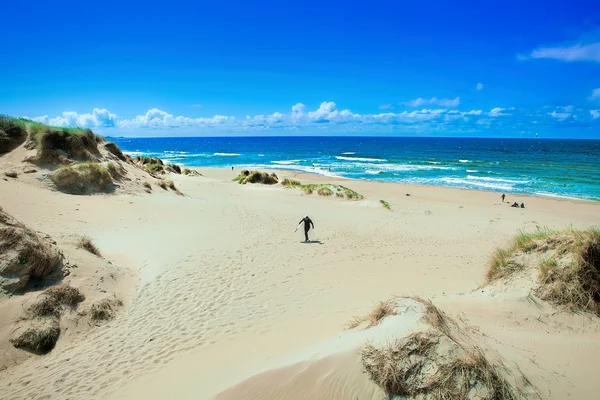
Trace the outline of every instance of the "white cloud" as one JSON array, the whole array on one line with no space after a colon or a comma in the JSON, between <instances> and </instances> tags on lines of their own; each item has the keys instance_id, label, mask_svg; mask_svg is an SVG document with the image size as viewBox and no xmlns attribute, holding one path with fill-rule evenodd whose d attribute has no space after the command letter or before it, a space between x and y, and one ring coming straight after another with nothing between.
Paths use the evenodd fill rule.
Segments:
<instances>
[{"instance_id":1,"label":"white cloud","mask_svg":"<svg viewBox=\"0 0 600 400\"><path fill-rule=\"evenodd\" d=\"M586 43L588 44L579 43L571 45L548 47L541 47L532 51L530 57L534 59L553 59L568 62L583 61L600 62L600 42Z\"/></svg>"},{"instance_id":2,"label":"white cloud","mask_svg":"<svg viewBox=\"0 0 600 400\"><path fill-rule=\"evenodd\" d=\"M488 115L492 117L505 116L510 114L504 113L502 112L507 110L504 108L497 107L492 109L491 109Z\"/></svg>"},{"instance_id":3,"label":"white cloud","mask_svg":"<svg viewBox=\"0 0 600 400\"><path fill-rule=\"evenodd\" d=\"M419 107L425 105L438 105L444 107L457 107L460 103L460 96L453 99L438 99L437 97L433 97L429 99L425 99L420 97L419 98L401 104L403 104L412 107Z\"/></svg>"},{"instance_id":4,"label":"white cloud","mask_svg":"<svg viewBox=\"0 0 600 400\"><path fill-rule=\"evenodd\" d=\"M32 118L32 120L44 123L48 125L62 127L80 127L87 128L110 127L114 127L117 123L117 115L111 113L106 109L94 108L91 114L78 114L77 112L71 111L63 112L61 116L51 118L46 115L45 116Z\"/></svg>"},{"instance_id":5,"label":"white cloud","mask_svg":"<svg viewBox=\"0 0 600 400\"><path fill-rule=\"evenodd\" d=\"M600 118L600 110L591 110L589 111L591 115L593 120Z\"/></svg>"},{"instance_id":6,"label":"white cloud","mask_svg":"<svg viewBox=\"0 0 600 400\"><path fill-rule=\"evenodd\" d=\"M600 97L600 88L597 88L593 90L591 95L590 98L592 100L599 99Z\"/></svg>"},{"instance_id":7,"label":"white cloud","mask_svg":"<svg viewBox=\"0 0 600 400\"><path fill-rule=\"evenodd\" d=\"M384 104L379 106L379 109L384 110L391 109L393 108L392 104Z\"/></svg>"},{"instance_id":8,"label":"white cloud","mask_svg":"<svg viewBox=\"0 0 600 400\"><path fill-rule=\"evenodd\" d=\"M119 126L123 128L172 128L185 126L214 125L220 124L235 118L226 116L218 115L211 117L192 118L181 116L176 117L162 110L155 108L147 111L145 115L140 115L128 120L119 121Z\"/></svg>"},{"instance_id":9,"label":"white cloud","mask_svg":"<svg viewBox=\"0 0 600 400\"><path fill-rule=\"evenodd\" d=\"M477 90L479 91L483 89L483 84L481 83L477 83L476 87L476 91Z\"/></svg>"},{"instance_id":10,"label":"white cloud","mask_svg":"<svg viewBox=\"0 0 600 400\"><path fill-rule=\"evenodd\" d=\"M566 112L560 112L554 111L550 113L547 113L554 118L558 119L559 121L563 121L570 117L571 115L570 113Z\"/></svg>"}]
</instances>

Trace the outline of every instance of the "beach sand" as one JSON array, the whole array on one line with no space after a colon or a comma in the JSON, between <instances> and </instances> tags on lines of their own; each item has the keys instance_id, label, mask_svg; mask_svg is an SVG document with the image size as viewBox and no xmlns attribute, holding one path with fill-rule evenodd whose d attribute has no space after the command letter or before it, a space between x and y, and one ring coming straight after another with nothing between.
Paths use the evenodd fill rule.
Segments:
<instances>
[{"instance_id":1,"label":"beach sand","mask_svg":"<svg viewBox=\"0 0 600 400\"><path fill-rule=\"evenodd\" d=\"M600 326L598 318L563 312L529 303L519 283L482 287L488 258L496 246L504 246L519 230L534 231L536 227L585 228L600 224L600 204L581 201L508 195L506 202L525 202L526 209L516 209L500 202L500 193L414 185L344 180L278 170L277 174L307 182L340 183L364 195L366 200L356 201L302 194L301 190L230 182L239 170L199 168L204 177L170 176L185 196L155 189L152 194L131 192L109 195L74 196L52 191L33 176L20 175L18 179L0 180L0 206L25 224L53 236L60 244L81 233L91 237L108 261L136 274L126 287L113 288L126 298L125 306L115 319L80 337L61 337L56 349L46 356L33 356L0 372L0 397L8 399L70 399L91 398L128 399L243 399L247 393L258 393L255 398L357 398L380 398L381 392L363 375L355 353L338 344L345 343L346 327L351 318L396 295L415 295L431 299L437 306L483 333L488 346L516 364L546 398L594 399L600 397L600 382L595 378L600 352ZM311 243L303 243L303 232L294 230L303 216L308 214L316 224ZM379 200L388 201L392 210L384 209ZM314 384L313 392L300 391Z\"/></svg>"}]
</instances>

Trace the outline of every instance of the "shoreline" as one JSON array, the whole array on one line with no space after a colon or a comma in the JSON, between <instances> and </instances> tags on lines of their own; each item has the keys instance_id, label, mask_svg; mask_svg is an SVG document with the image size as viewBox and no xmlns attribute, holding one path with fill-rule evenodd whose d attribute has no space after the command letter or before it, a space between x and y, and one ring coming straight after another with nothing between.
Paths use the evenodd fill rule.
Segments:
<instances>
[{"instance_id":1,"label":"shoreline","mask_svg":"<svg viewBox=\"0 0 600 400\"><path fill-rule=\"evenodd\" d=\"M507 194L507 199L510 195L520 199L537 199L552 200L562 202L571 202L577 204L581 203L586 204L595 204L600 205L600 200L586 199L573 197L516 193L507 191L503 192L499 191L483 189L467 188L429 184L385 181L366 179L356 179L336 176L332 177L318 173L314 173L289 169L273 168L257 168L237 167L232 171L227 167L184 166L187 168L195 170L201 173L212 171L216 172L220 178L225 179L225 174L228 173L233 177L237 176L240 170L251 169L266 172L273 172L280 176L301 180L302 179L309 183L336 183L336 180L342 182L346 182L350 181L362 185L367 183L377 185L395 185L400 187L413 188L417 188L427 191L433 191L439 189L450 193L463 192L470 192L478 194L495 195L498 197L503 193Z\"/></svg>"}]
</instances>

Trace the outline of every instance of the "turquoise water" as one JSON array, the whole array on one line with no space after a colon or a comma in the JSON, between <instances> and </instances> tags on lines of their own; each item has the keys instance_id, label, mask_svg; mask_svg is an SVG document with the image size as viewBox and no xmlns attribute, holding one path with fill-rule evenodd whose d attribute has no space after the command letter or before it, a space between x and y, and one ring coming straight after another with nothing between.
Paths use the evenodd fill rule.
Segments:
<instances>
[{"instance_id":1,"label":"turquoise water","mask_svg":"<svg viewBox=\"0 0 600 400\"><path fill-rule=\"evenodd\" d=\"M294 170L330 176L347 178L425 184L489 190L501 192L584 199L600 201L600 140L479 139L469 138L417 138L311 137L228 137L224 138L112 138L124 151L132 155L158 156L168 162L189 166L264 168Z\"/></svg>"}]
</instances>

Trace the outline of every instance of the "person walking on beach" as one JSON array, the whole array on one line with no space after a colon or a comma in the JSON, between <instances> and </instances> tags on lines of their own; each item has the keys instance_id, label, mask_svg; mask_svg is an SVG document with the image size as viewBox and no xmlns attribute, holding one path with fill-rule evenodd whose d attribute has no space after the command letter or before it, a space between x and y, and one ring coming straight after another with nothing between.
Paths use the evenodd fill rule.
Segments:
<instances>
[{"instance_id":1,"label":"person walking on beach","mask_svg":"<svg viewBox=\"0 0 600 400\"><path fill-rule=\"evenodd\" d=\"M505 194L502 194L501 199L504 204L505 198L506 197Z\"/></svg>"},{"instance_id":2,"label":"person walking on beach","mask_svg":"<svg viewBox=\"0 0 600 400\"><path fill-rule=\"evenodd\" d=\"M305 216L299 223L298 228L300 225L300 224L304 223L305 242L307 242L309 241L308 234L309 231L312 225L313 230L314 228L314 224L312 220L307 216Z\"/></svg>"}]
</instances>

